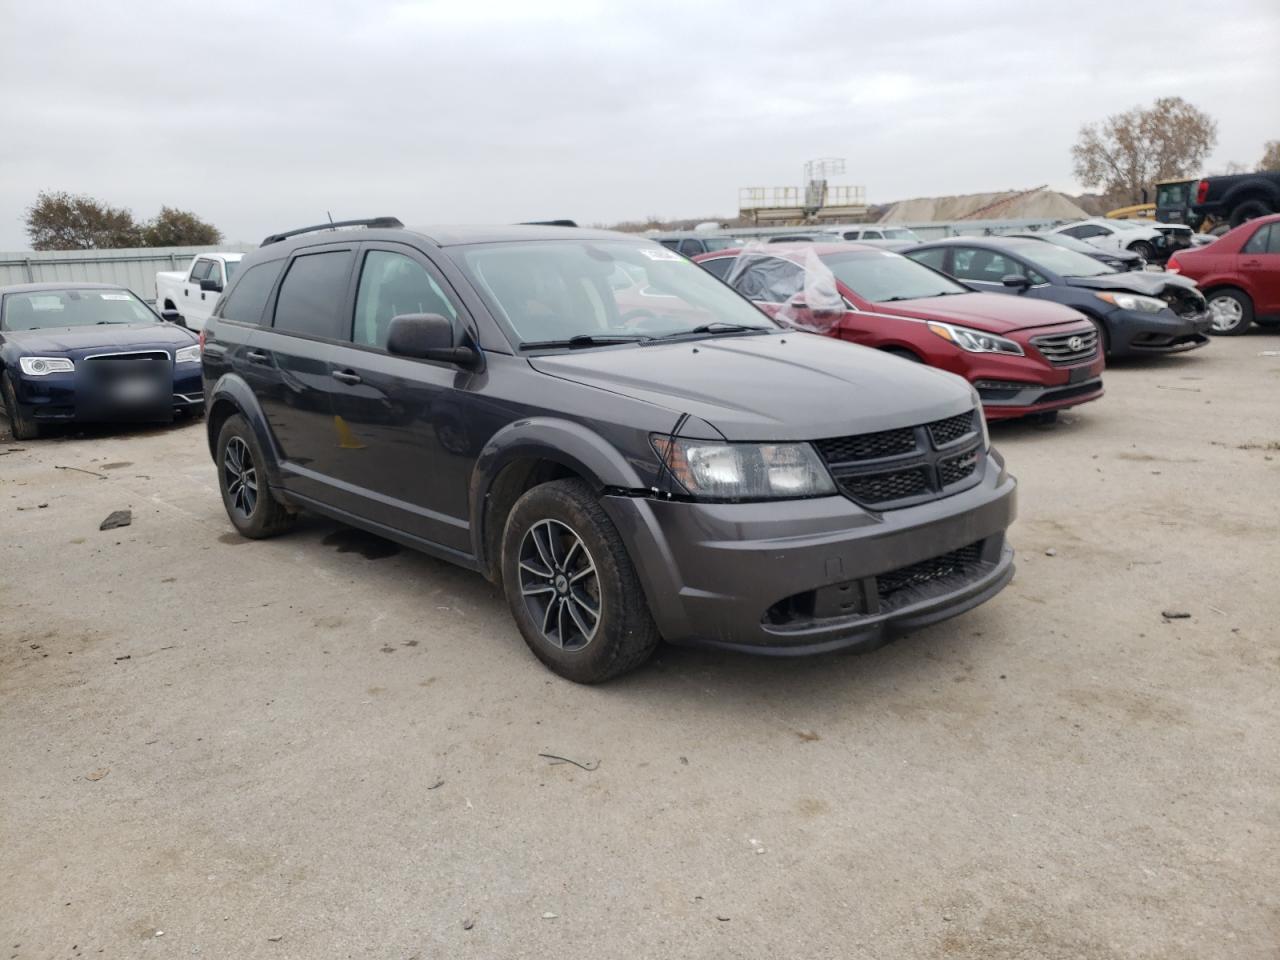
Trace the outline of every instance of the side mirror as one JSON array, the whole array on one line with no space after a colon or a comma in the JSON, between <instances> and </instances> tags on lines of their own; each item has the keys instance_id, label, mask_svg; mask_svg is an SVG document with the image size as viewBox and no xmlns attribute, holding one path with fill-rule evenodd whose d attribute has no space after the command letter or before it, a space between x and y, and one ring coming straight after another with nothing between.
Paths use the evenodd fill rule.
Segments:
<instances>
[{"instance_id":1,"label":"side mirror","mask_svg":"<svg viewBox=\"0 0 1280 960\"><path fill-rule=\"evenodd\" d=\"M480 355L472 346L458 343L453 323L447 318L438 314L406 314L395 316L391 321L388 334L387 351L393 355L450 363L467 368L474 367L479 363Z\"/></svg>"},{"instance_id":2,"label":"side mirror","mask_svg":"<svg viewBox=\"0 0 1280 960\"><path fill-rule=\"evenodd\" d=\"M200 290L208 292L221 292L223 288L217 279L206 278L199 281Z\"/></svg>"},{"instance_id":3,"label":"side mirror","mask_svg":"<svg viewBox=\"0 0 1280 960\"><path fill-rule=\"evenodd\" d=\"M1029 278L1019 275L1012 274L1002 277L1001 282L1005 287L1022 290L1027 288L1031 285Z\"/></svg>"},{"instance_id":4,"label":"side mirror","mask_svg":"<svg viewBox=\"0 0 1280 960\"><path fill-rule=\"evenodd\" d=\"M161 318L164 322L178 323L182 317L177 310L171 309L165 309L158 312Z\"/></svg>"}]
</instances>

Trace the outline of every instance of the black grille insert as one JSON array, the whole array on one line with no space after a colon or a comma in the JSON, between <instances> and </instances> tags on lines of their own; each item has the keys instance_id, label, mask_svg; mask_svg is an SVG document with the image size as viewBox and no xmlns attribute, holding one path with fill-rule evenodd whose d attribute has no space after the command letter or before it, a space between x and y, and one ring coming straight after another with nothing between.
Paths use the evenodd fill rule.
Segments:
<instances>
[{"instance_id":1,"label":"black grille insert","mask_svg":"<svg viewBox=\"0 0 1280 960\"><path fill-rule=\"evenodd\" d=\"M980 465L984 454L977 410L971 410L962 414L912 427L814 441L814 446L827 464L842 493L862 505L880 510L908 506L955 493L979 481Z\"/></svg>"},{"instance_id":2,"label":"black grille insert","mask_svg":"<svg viewBox=\"0 0 1280 960\"><path fill-rule=\"evenodd\" d=\"M981 541L944 554L881 574L877 576L877 592L882 607L889 603L894 595L911 588L917 588L947 578L959 576L967 579L972 576L975 567L981 560Z\"/></svg>"}]
</instances>

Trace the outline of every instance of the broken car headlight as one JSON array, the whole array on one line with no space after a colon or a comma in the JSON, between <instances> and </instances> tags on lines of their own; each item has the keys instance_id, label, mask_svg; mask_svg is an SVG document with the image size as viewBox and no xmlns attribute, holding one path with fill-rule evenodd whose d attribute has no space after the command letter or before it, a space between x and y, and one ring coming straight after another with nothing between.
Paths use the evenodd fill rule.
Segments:
<instances>
[{"instance_id":1,"label":"broken car headlight","mask_svg":"<svg viewBox=\"0 0 1280 960\"><path fill-rule=\"evenodd\" d=\"M656 451L680 486L690 495L698 499L733 500L783 499L833 495L836 491L832 479L812 446L807 443L731 443L675 438L655 433L651 438Z\"/></svg>"},{"instance_id":2,"label":"broken car headlight","mask_svg":"<svg viewBox=\"0 0 1280 960\"><path fill-rule=\"evenodd\" d=\"M1100 299L1124 310L1136 310L1147 313L1158 313L1166 308L1167 304L1160 299L1131 293L1119 293L1101 292L1094 295Z\"/></svg>"},{"instance_id":3,"label":"broken car headlight","mask_svg":"<svg viewBox=\"0 0 1280 960\"><path fill-rule=\"evenodd\" d=\"M199 362L201 359L201 353L199 344L195 344L191 346L182 348L175 352L175 363L192 362Z\"/></svg>"},{"instance_id":4,"label":"broken car headlight","mask_svg":"<svg viewBox=\"0 0 1280 960\"><path fill-rule=\"evenodd\" d=\"M21 357L18 362L22 373L31 376L44 376L54 373L74 372L74 363L70 359L54 357Z\"/></svg>"},{"instance_id":5,"label":"broken car headlight","mask_svg":"<svg viewBox=\"0 0 1280 960\"><path fill-rule=\"evenodd\" d=\"M951 324L938 322L930 322L926 324L930 331L966 351L978 353L995 353L1022 356L1024 352L1021 346L1014 341L985 332Z\"/></svg>"}]
</instances>

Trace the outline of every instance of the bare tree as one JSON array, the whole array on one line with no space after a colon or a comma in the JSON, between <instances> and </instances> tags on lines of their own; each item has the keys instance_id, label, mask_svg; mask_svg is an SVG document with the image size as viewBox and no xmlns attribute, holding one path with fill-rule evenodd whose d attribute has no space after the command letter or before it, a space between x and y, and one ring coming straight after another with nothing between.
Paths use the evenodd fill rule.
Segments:
<instances>
[{"instance_id":1,"label":"bare tree","mask_svg":"<svg viewBox=\"0 0 1280 960\"><path fill-rule=\"evenodd\" d=\"M1158 98L1150 108L1137 107L1109 117L1100 124L1088 124L1082 127L1077 143L1072 147L1075 175L1086 186L1101 186L1108 196L1133 203L1142 202L1144 190L1150 191L1155 181L1195 175L1217 140L1217 124L1210 116L1179 97Z\"/></svg>"},{"instance_id":2,"label":"bare tree","mask_svg":"<svg viewBox=\"0 0 1280 960\"><path fill-rule=\"evenodd\" d=\"M128 247L139 246L141 242L139 229L128 209L115 207L84 195L75 195L62 191L41 191L36 201L26 212L24 219L34 250L67 250Z\"/></svg>"},{"instance_id":3,"label":"bare tree","mask_svg":"<svg viewBox=\"0 0 1280 960\"><path fill-rule=\"evenodd\" d=\"M1266 143L1264 154L1257 167L1257 172L1280 172L1280 140L1273 140Z\"/></svg>"},{"instance_id":4,"label":"bare tree","mask_svg":"<svg viewBox=\"0 0 1280 960\"><path fill-rule=\"evenodd\" d=\"M223 238L222 233L212 225L203 221L192 213L164 206L156 217L142 225L142 235L143 245L149 247L158 247L218 244Z\"/></svg>"}]
</instances>

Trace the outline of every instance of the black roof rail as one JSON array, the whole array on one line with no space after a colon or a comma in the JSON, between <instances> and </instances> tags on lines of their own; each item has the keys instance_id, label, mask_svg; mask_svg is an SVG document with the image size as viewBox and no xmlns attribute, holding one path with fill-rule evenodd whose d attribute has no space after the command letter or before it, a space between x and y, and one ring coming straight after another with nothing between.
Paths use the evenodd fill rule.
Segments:
<instances>
[{"instance_id":1,"label":"black roof rail","mask_svg":"<svg viewBox=\"0 0 1280 960\"><path fill-rule=\"evenodd\" d=\"M267 236L262 242L260 246L265 246L282 241L291 237L308 233L345 227L361 226L369 228L401 228L405 225L397 218L388 216L363 219L358 219L330 222L296 229Z\"/></svg>"},{"instance_id":2,"label":"black roof rail","mask_svg":"<svg viewBox=\"0 0 1280 960\"><path fill-rule=\"evenodd\" d=\"M522 222L518 225L547 226L566 227L577 228L578 224L574 221L570 219L554 219L554 220Z\"/></svg>"}]
</instances>

